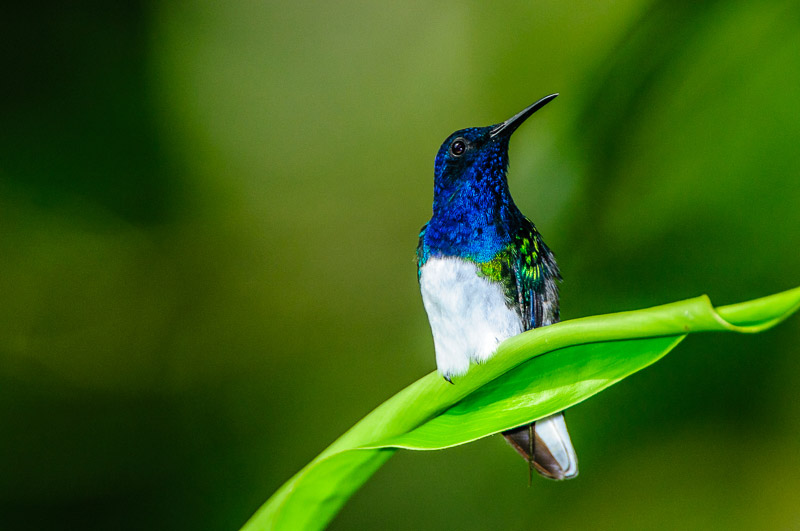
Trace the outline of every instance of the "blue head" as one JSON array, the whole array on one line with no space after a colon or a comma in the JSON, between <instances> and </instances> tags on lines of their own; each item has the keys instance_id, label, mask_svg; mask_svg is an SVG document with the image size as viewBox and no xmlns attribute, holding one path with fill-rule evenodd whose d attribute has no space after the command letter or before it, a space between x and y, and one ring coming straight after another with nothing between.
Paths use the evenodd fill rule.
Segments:
<instances>
[{"instance_id":1,"label":"blue head","mask_svg":"<svg viewBox=\"0 0 800 531\"><path fill-rule=\"evenodd\" d=\"M452 133L440 148L435 160L433 216L426 229L425 244L431 251L468 257L477 261L488 260L510 240L510 236L522 218L509 193L506 177L508 162L508 149L510 136L527 118L558 95L552 94L536 102L505 122L491 126L465 129Z\"/></svg>"}]
</instances>

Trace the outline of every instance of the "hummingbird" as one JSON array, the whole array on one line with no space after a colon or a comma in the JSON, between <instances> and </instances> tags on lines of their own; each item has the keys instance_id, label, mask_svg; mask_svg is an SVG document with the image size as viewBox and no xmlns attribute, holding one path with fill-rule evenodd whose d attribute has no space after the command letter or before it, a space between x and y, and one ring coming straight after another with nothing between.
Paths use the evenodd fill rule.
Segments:
<instances>
[{"instance_id":1,"label":"hummingbird","mask_svg":"<svg viewBox=\"0 0 800 531\"><path fill-rule=\"evenodd\" d=\"M432 332L438 372L449 382L468 371L472 362L481 363L493 356L500 342L527 330L559 322L559 284L561 276L553 254L532 222L523 215L512 199L507 181L509 137L528 118L559 95L552 94L539 100L504 122L490 126L462 129L451 134L441 146L435 158L432 218L421 228L416 255L420 290ZM510 445L542 476L557 480L574 478L578 472L577 459L562 412L502 433Z\"/></svg>"}]
</instances>

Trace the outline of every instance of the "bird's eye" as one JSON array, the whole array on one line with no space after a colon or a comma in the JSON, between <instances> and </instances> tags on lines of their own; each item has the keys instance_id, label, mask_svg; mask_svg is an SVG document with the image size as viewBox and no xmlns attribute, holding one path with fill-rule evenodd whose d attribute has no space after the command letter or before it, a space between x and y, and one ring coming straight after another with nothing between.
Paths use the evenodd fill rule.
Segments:
<instances>
[{"instance_id":1,"label":"bird's eye","mask_svg":"<svg viewBox=\"0 0 800 531\"><path fill-rule=\"evenodd\" d=\"M462 155L466 150L466 144L463 138L458 138L453 141L450 147L450 152L454 157L458 157Z\"/></svg>"}]
</instances>

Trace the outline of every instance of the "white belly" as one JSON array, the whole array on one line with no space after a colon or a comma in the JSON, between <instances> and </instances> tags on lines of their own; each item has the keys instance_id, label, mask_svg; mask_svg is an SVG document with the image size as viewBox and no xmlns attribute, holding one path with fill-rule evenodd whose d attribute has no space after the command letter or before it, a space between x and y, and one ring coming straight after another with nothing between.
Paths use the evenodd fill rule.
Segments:
<instances>
[{"instance_id":1,"label":"white belly","mask_svg":"<svg viewBox=\"0 0 800 531\"><path fill-rule=\"evenodd\" d=\"M507 306L501 285L479 276L476 264L456 258L430 258L420 270L420 285L424 306L428 315L433 335L438 370L446 377L461 375L467 372L471 361L483 362L493 355L500 342L523 331L521 319L517 312Z\"/></svg>"}]
</instances>

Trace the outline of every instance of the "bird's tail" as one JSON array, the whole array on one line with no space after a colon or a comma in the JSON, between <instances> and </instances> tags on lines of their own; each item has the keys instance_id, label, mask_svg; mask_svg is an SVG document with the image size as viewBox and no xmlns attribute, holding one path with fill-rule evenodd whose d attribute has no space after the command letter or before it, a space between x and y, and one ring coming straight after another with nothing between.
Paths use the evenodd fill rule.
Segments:
<instances>
[{"instance_id":1,"label":"bird's tail","mask_svg":"<svg viewBox=\"0 0 800 531\"><path fill-rule=\"evenodd\" d=\"M563 412L539 420L531 424L519 427L503 432L503 435L509 443L538 473L547 478L556 480L573 479L578 473L578 466L577 457L567 430Z\"/></svg>"}]
</instances>

